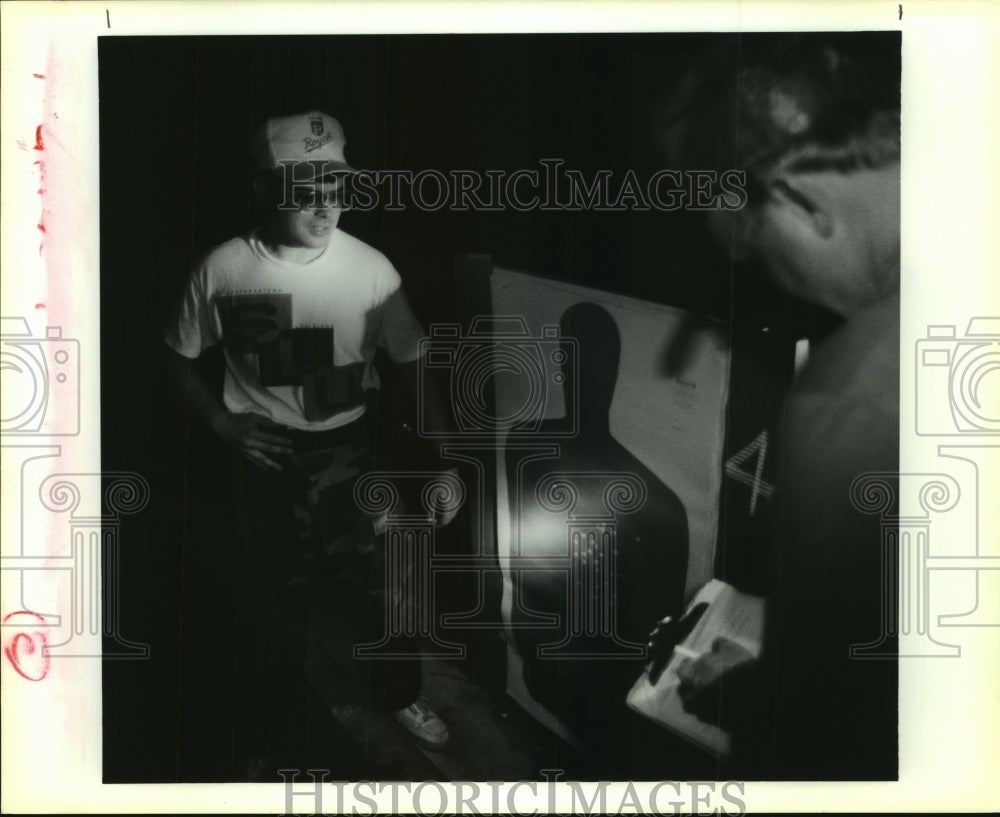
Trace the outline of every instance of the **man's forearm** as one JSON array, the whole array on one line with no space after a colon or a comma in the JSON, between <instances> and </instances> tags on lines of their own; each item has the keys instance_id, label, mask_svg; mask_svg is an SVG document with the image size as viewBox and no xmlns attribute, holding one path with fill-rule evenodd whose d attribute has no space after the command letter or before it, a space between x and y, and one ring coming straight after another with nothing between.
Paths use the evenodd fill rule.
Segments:
<instances>
[{"instance_id":1,"label":"man's forearm","mask_svg":"<svg viewBox=\"0 0 1000 817\"><path fill-rule=\"evenodd\" d=\"M418 427L432 435L432 445L428 445L427 449L432 455L437 466L446 469L454 479L461 480L457 463L441 455L447 445L457 441L452 431L449 421L450 415L445 410L445 406L440 397L441 393L433 377L426 377L421 384L420 360L399 366L401 379L407 395L415 406L418 414ZM456 517L461 501L457 503L447 503L436 512L436 524L442 527L451 523Z\"/></svg>"},{"instance_id":2,"label":"man's forearm","mask_svg":"<svg viewBox=\"0 0 1000 817\"><path fill-rule=\"evenodd\" d=\"M407 397L415 407L419 427L433 434L438 441L443 444L456 441L450 420L450 413L446 409L441 390L434 377L425 377L422 384L420 370L421 360L398 365L400 377Z\"/></svg>"}]
</instances>

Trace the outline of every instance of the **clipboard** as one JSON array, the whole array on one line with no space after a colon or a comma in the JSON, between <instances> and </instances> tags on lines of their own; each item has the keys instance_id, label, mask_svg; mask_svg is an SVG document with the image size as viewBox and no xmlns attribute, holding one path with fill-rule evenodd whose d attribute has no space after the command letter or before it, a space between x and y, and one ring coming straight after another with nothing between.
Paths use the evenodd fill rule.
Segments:
<instances>
[{"instance_id":1,"label":"clipboard","mask_svg":"<svg viewBox=\"0 0 1000 817\"><path fill-rule=\"evenodd\" d=\"M644 670L626 697L626 703L633 710L722 759L729 759L732 751L732 735L718 725L705 722L685 710L679 694L680 680L677 672L683 664L711 650L716 637L726 637L759 658L761 652L764 628L765 603L764 598L744 593L723 581L712 579L694 596L685 613L685 617L700 604L707 604L707 608L689 633L675 648L664 670L655 683L651 679L649 666Z\"/></svg>"}]
</instances>

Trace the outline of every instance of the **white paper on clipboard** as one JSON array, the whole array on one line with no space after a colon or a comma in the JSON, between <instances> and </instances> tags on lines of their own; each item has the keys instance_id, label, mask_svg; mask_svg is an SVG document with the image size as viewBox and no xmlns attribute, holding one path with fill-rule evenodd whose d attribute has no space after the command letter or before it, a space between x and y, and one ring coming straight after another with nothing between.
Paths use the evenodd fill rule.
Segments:
<instances>
[{"instance_id":1,"label":"white paper on clipboard","mask_svg":"<svg viewBox=\"0 0 1000 817\"><path fill-rule=\"evenodd\" d=\"M681 644L690 653L702 654L710 651L716 638L725 637L751 652L756 657L760 655L763 638L765 603L763 598L741 592L725 582L713 579L698 592L690 604L688 610L705 601L709 606L690 634ZM651 684L648 672L643 672L627 695L626 702L634 710L704 749L726 759L731 755L731 735L719 726L704 721L685 711L678 692L680 684L678 669L684 662L694 660L675 651L656 684Z\"/></svg>"}]
</instances>

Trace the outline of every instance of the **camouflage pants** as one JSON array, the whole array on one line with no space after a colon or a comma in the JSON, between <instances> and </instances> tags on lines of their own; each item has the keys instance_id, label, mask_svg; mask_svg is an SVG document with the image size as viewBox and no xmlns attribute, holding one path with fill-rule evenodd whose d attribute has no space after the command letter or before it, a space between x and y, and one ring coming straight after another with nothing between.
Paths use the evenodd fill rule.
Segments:
<instances>
[{"instance_id":1,"label":"camouflage pants","mask_svg":"<svg viewBox=\"0 0 1000 817\"><path fill-rule=\"evenodd\" d=\"M284 459L281 473L264 472L249 463L244 465L238 505L240 539L245 543L247 557L240 572L241 585L246 591L242 614L254 637L248 646L260 673L271 679L270 690L281 688L274 675L300 679L328 704L353 703L393 711L414 702L420 690L420 659L355 659L354 647L380 641L386 631L386 619L407 602L408 577L392 583L396 590L389 594L385 570L385 536L377 533L378 521L360 511L354 499L354 482L374 466L372 448L362 429L333 435L294 435L295 453ZM418 655L419 646L396 639L394 651Z\"/></svg>"}]
</instances>

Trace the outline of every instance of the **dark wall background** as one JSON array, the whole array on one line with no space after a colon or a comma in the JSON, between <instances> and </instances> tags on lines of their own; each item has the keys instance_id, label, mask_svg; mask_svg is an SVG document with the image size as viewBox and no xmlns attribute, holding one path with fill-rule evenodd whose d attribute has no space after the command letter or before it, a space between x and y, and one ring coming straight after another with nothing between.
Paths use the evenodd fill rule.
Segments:
<instances>
[{"instance_id":1,"label":"dark wall background","mask_svg":"<svg viewBox=\"0 0 1000 817\"><path fill-rule=\"evenodd\" d=\"M541 158L560 158L589 178L598 168L611 170L616 181L630 168L642 179L660 166L649 124L650 106L665 84L709 39L737 41L735 35L479 35L466 36L178 37L105 38L100 41L102 385L103 469L138 471L153 488L150 507L123 528L121 609L125 636L153 644L151 661L106 664L105 769L108 780L175 779L190 753L183 733L193 717L212 717L196 707L203 656L192 652L184 639L215 626L185 605L210 581L197 568L211 542L201 521L225 503L225 487L212 479L213 444L167 394L159 369L161 327L196 258L211 246L253 226L246 143L266 117L318 108L338 117L347 132L347 157L355 167L378 169L536 169ZM752 440L781 379L780 363L794 329L794 310L751 269L737 269L708 242L699 215L685 212L469 213L406 211L350 212L340 226L386 253L399 271L422 321L467 320L464 283L453 259L461 252L489 253L498 264L670 304L726 320L734 336L734 380L752 408L729 412L733 451Z\"/></svg>"},{"instance_id":2,"label":"dark wall background","mask_svg":"<svg viewBox=\"0 0 1000 817\"><path fill-rule=\"evenodd\" d=\"M246 142L266 117L317 108L333 113L346 128L348 159L357 167L376 169L537 168L540 158L556 157L588 176L599 168L611 170L617 179L630 168L642 178L660 165L648 123L650 102L706 38L689 35L540 35L110 38L101 41L102 216L105 241L104 272L116 277L127 257L144 266L129 290L141 289L160 318L198 253L252 225ZM430 319L448 308L441 283L456 250L491 251L499 263L606 287L608 283L637 296L718 311L725 308L716 280L727 266L700 242L700 220L688 213L488 213L423 212L411 207L401 213L350 213L341 224L387 254L401 270L417 308ZM128 283L115 284L111 297Z\"/></svg>"}]
</instances>

